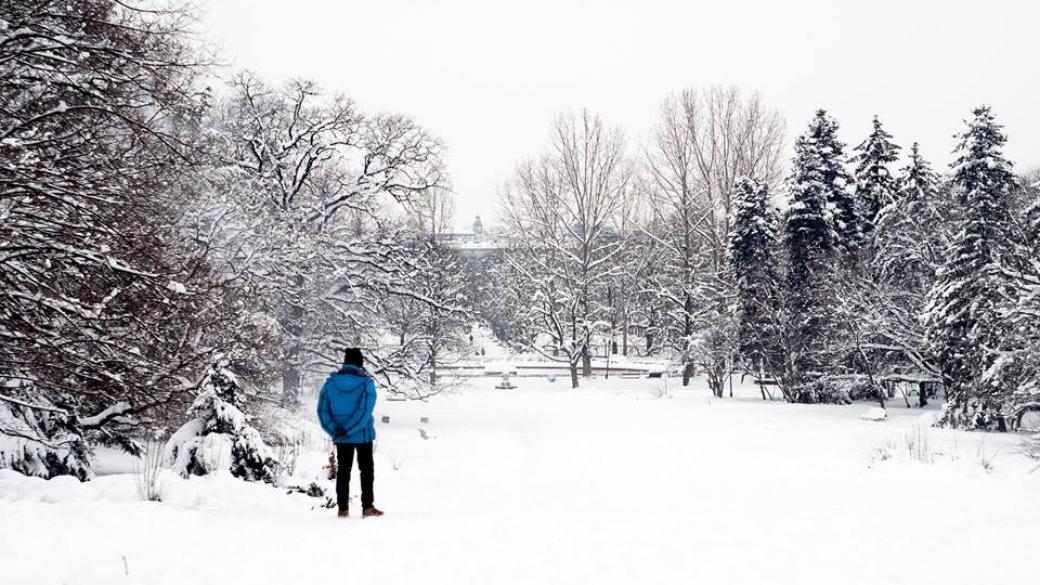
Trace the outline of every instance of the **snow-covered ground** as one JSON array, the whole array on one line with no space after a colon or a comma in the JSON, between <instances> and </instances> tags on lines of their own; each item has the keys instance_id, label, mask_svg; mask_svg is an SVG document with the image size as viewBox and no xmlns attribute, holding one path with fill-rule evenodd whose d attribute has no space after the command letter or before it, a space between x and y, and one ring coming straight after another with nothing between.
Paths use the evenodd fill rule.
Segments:
<instances>
[{"instance_id":1,"label":"snow-covered ground","mask_svg":"<svg viewBox=\"0 0 1040 585\"><path fill-rule=\"evenodd\" d=\"M860 420L869 406L808 406L761 402L752 388L738 388L737 399L710 399L702 381L691 391L678 390L674 380L597 380L573 392L563 380L520 378L514 391L493 390L495 379L474 379L456 393L426 402L381 402L377 414L392 417L378 427L376 502L388 515L371 519L340 519L314 499L228 478L164 479L162 503L137 501L134 477L117 461L106 461L100 470L112 473L82 485L70 479L43 481L0 470L0 584L26 584L385 583L389 584L762 583L774 584L1025 583L1037 579L1035 554L1040 535L1040 475L1034 462L1017 453L1018 437L935 430L925 426L935 412L891 406L887 422ZM316 450L303 457L301 475L318 475L324 455ZM922 462L909 455L906 445L920 445L927 440ZM423 416L430 418L426 440L416 431Z\"/></svg>"}]
</instances>

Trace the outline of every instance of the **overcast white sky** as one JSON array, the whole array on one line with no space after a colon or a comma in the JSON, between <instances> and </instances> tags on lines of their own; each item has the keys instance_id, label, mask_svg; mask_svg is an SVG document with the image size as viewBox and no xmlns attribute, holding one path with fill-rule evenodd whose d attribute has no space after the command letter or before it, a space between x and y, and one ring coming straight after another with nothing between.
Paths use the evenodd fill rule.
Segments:
<instances>
[{"instance_id":1,"label":"overcast white sky","mask_svg":"<svg viewBox=\"0 0 1040 585\"><path fill-rule=\"evenodd\" d=\"M544 146L557 113L588 107L625 129L635 152L640 149L664 95L688 87L727 83L762 92L767 103L780 110L787 120L789 138L801 132L814 110L824 106L842 123L842 138L850 147L862 141L876 112L905 149L915 140L938 169L948 164L955 134L976 104L989 103L1009 134L1008 154L1020 171L1040 164L1040 82L1034 61L1040 52L1040 3L1030 0L652 0L630 1L530 0L506 3L478 0L205 0L204 30L233 66L250 68L275 81L297 76L315 79L327 89L348 93L367 111L399 111L413 116L447 143L449 168L458 196L456 223L468 226L475 214L493 218L497 187L511 175L517 160L538 153Z\"/></svg>"}]
</instances>

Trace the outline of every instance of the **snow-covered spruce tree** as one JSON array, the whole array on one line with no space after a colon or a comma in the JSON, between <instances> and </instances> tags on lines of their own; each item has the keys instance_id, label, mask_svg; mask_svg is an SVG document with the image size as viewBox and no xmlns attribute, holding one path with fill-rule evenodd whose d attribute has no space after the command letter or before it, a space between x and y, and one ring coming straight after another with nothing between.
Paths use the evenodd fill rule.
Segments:
<instances>
[{"instance_id":1,"label":"snow-covered spruce tree","mask_svg":"<svg viewBox=\"0 0 1040 585\"><path fill-rule=\"evenodd\" d=\"M852 190L853 180L846 170L845 145L838 138L839 123L823 109L817 111L806 132L801 137L801 155L796 143L796 164L800 159L812 165L799 181L810 180L817 184L813 187L821 191L826 202L828 219L834 235L834 247L846 266L854 265L863 242L863 225ZM797 168L793 172L797 176L799 172Z\"/></svg>"},{"instance_id":2,"label":"snow-covered spruce tree","mask_svg":"<svg viewBox=\"0 0 1040 585\"><path fill-rule=\"evenodd\" d=\"M893 200L882 208L874 222L872 270L879 281L887 286L923 293L930 289L936 272L941 265L953 231L949 224L953 211L941 179L919 152L918 143L911 146L909 161L899 177Z\"/></svg>"},{"instance_id":3,"label":"snow-covered spruce tree","mask_svg":"<svg viewBox=\"0 0 1040 585\"><path fill-rule=\"evenodd\" d=\"M249 418L242 412L245 405L245 392L226 360L219 360L207 372L200 386L200 391L190 410L194 418L173 434L165 446L164 464L183 477L227 472L234 476L250 481L274 482L281 468L273 452L265 443L259 432L249 424Z\"/></svg>"},{"instance_id":4,"label":"snow-covered spruce tree","mask_svg":"<svg viewBox=\"0 0 1040 585\"><path fill-rule=\"evenodd\" d=\"M976 109L967 129L960 137L957 160L953 164L952 184L964 215L961 228L947 251L947 257L929 294L926 318L929 347L946 381L948 401L939 424L971 429L1005 430L1011 389L986 381L986 374L999 357L1007 332L1003 313L1006 299L1016 297L1004 268L1012 248L1013 219L1008 206L1016 181L1009 162L1003 157L1002 150L1006 137L987 106Z\"/></svg>"},{"instance_id":5,"label":"snow-covered spruce tree","mask_svg":"<svg viewBox=\"0 0 1040 585\"><path fill-rule=\"evenodd\" d=\"M1005 343L993 366L987 370L984 380L987 385L1011 389L1009 401L1004 408L1009 427L1019 429L1025 415L1040 413L1040 184L1037 180L1038 172L1022 178L1016 217L1021 226L1022 240L1015 242L1013 257L1004 272L1009 277L1017 292L1017 300L1009 300L1005 316ZM1031 453L1040 458L1040 434L1033 439Z\"/></svg>"},{"instance_id":6,"label":"snow-covered spruce tree","mask_svg":"<svg viewBox=\"0 0 1040 585\"><path fill-rule=\"evenodd\" d=\"M895 200L897 182L887 166L898 159L899 147L891 142L892 136L884 130L876 115L873 120L873 130L870 136L854 150L858 153L852 160L856 164L855 177L855 189L857 208L861 221L864 242L869 242L874 229L877 216L882 208Z\"/></svg>"},{"instance_id":7,"label":"snow-covered spruce tree","mask_svg":"<svg viewBox=\"0 0 1040 585\"><path fill-rule=\"evenodd\" d=\"M835 136L836 123L821 110L811 123L808 131L797 139L789 184L790 204L786 212L784 231L784 244L788 257L785 293L785 308L789 316L786 334L794 354L787 357L789 365L788 383L793 387L809 381L829 367L828 336L834 334L831 327L834 300L831 290L840 251L838 242L859 235L854 223L855 212L850 199L837 193L845 190L845 178L840 159L841 147ZM834 210L842 219L832 221L829 204L831 200L848 204ZM813 396L791 396L799 400L814 400Z\"/></svg>"},{"instance_id":8,"label":"snow-covered spruce tree","mask_svg":"<svg viewBox=\"0 0 1040 585\"><path fill-rule=\"evenodd\" d=\"M735 284L738 326L738 349L741 360L749 370L780 378L784 365L781 324L781 302L782 276L780 258L779 214L770 201L767 184L746 178L737 181L730 237L730 262Z\"/></svg>"}]
</instances>

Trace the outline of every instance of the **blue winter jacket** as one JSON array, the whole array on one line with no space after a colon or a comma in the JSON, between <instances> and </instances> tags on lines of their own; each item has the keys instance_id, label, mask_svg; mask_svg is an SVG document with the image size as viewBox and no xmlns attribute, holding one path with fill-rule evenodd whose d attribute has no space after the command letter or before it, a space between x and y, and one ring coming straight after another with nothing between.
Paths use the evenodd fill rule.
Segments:
<instances>
[{"instance_id":1,"label":"blue winter jacket","mask_svg":"<svg viewBox=\"0 0 1040 585\"><path fill-rule=\"evenodd\" d=\"M376 400L376 389L374 380L364 369L349 365L343 365L339 371L330 375L322 387L317 404L317 413L321 426L336 444L356 444L372 442L375 438L373 412Z\"/></svg>"}]
</instances>

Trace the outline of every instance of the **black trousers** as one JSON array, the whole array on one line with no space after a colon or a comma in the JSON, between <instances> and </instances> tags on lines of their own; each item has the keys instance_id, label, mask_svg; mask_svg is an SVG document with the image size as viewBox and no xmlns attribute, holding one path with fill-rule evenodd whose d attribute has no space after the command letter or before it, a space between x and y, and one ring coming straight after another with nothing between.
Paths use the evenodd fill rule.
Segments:
<instances>
[{"instance_id":1,"label":"black trousers","mask_svg":"<svg viewBox=\"0 0 1040 585\"><path fill-rule=\"evenodd\" d=\"M336 488L338 509L346 509L349 504L349 485L355 450L357 453L358 465L360 473L361 489L361 502L363 508L373 507L374 503L373 485L374 481L373 442L358 444L336 444L338 465Z\"/></svg>"}]
</instances>

